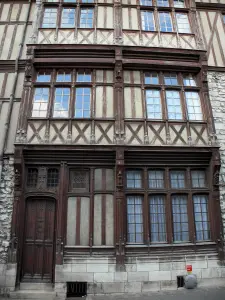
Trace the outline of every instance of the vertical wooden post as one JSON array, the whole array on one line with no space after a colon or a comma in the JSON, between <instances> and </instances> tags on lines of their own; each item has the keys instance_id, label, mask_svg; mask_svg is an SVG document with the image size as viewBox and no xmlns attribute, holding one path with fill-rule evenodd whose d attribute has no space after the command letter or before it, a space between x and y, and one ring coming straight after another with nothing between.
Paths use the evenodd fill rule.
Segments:
<instances>
[{"instance_id":1,"label":"vertical wooden post","mask_svg":"<svg viewBox=\"0 0 225 300\"><path fill-rule=\"evenodd\" d=\"M116 220L115 224L116 238L116 258L117 270L122 271L124 268L125 246L125 230L124 221L125 215L124 213L125 209L124 188L124 149L119 148L121 149L117 149L116 154Z\"/></svg>"},{"instance_id":2,"label":"vertical wooden post","mask_svg":"<svg viewBox=\"0 0 225 300\"><path fill-rule=\"evenodd\" d=\"M68 218L65 218L66 211L65 207L67 207L67 205L65 205L66 197L65 199L67 184L68 180L66 180L67 178L67 163L65 162L61 162L60 173L60 180L59 193L57 207L57 212L56 221L57 219L56 226L56 264L63 264L63 250L65 239L65 232L63 224L63 220L65 220Z\"/></svg>"}]
</instances>

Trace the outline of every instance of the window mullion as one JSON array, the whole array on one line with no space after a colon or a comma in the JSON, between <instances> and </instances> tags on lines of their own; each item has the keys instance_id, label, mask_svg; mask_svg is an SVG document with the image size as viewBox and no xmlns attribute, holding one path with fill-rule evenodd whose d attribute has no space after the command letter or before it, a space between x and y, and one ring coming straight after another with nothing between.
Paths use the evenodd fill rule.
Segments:
<instances>
[{"instance_id":1,"label":"window mullion","mask_svg":"<svg viewBox=\"0 0 225 300\"><path fill-rule=\"evenodd\" d=\"M149 207L148 190L148 173L147 168L144 168L143 186L144 186L145 191L144 195L143 212L144 230L144 243L149 245L150 243L150 224L149 211Z\"/></svg>"},{"instance_id":2,"label":"window mullion","mask_svg":"<svg viewBox=\"0 0 225 300\"><path fill-rule=\"evenodd\" d=\"M47 118L48 118L52 117L52 113L54 108L54 102L55 88L54 83L56 80L56 70L54 69L52 73L52 77L51 82L50 89L49 102L47 114Z\"/></svg>"}]
</instances>

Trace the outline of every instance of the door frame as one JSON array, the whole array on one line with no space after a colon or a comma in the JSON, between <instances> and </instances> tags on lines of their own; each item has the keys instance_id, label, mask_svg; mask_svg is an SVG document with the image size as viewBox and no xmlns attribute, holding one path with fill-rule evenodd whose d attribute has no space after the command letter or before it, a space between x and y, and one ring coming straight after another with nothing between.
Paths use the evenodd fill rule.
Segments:
<instances>
[{"instance_id":1,"label":"door frame","mask_svg":"<svg viewBox=\"0 0 225 300\"><path fill-rule=\"evenodd\" d=\"M54 283L55 276L54 275L56 260L56 235L57 215L57 198L52 195L35 193L35 195L28 195L24 197L23 214L22 218L21 219L22 226L21 239L21 248L19 261L18 272L18 278L19 282L22 282L23 264L23 258L25 247L25 240L26 236L25 232L26 228L25 227L26 223L26 219L27 205L28 201L40 200L41 201L46 200L50 200L54 202L55 209L54 214L54 220L53 241L53 251L52 262L51 279L51 283Z\"/></svg>"}]
</instances>

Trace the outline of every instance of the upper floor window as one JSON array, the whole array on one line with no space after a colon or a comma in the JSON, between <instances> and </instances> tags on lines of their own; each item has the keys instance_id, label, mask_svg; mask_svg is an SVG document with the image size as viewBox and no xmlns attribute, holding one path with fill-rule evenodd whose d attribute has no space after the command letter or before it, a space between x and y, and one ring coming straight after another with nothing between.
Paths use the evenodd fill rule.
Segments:
<instances>
[{"instance_id":1,"label":"upper floor window","mask_svg":"<svg viewBox=\"0 0 225 300\"><path fill-rule=\"evenodd\" d=\"M155 30L154 19L154 15L152 11L141 11L142 27L143 30L149 31L153 31Z\"/></svg>"},{"instance_id":2,"label":"upper floor window","mask_svg":"<svg viewBox=\"0 0 225 300\"><path fill-rule=\"evenodd\" d=\"M82 6L82 3L95 3L92 1L82 1L80 6L70 7L66 6L55 8L45 8L42 23L42 28L54 28L58 27L65 28L76 28L74 27L83 28L93 28L94 24L94 6L92 7ZM75 3L77 2L71 1L65 1L67 2L71 2ZM57 17L58 15L62 16L58 19Z\"/></svg>"},{"instance_id":3,"label":"upper floor window","mask_svg":"<svg viewBox=\"0 0 225 300\"><path fill-rule=\"evenodd\" d=\"M185 0L139 0L141 6L150 6L163 7L167 7L172 6L176 8L184 8L185 6Z\"/></svg>"},{"instance_id":4,"label":"upper floor window","mask_svg":"<svg viewBox=\"0 0 225 300\"><path fill-rule=\"evenodd\" d=\"M127 186L126 190L127 212L127 239L128 243L138 244L147 242L144 237L148 236L151 243L184 243L197 240L199 242L210 240L211 235L210 228L210 224L208 206L208 195L209 191L205 182L205 170L192 170L188 171L188 169L176 170L167 168L165 169L151 169L143 168L146 170L132 170L132 184L130 184L130 178L131 171L127 170ZM133 188L135 178L134 174L138 174L138 180L144 185L136 185L135 194ZM204 185L205 191L204 195L201 188ZM148 177L148 181L145 177L145 173ZM191 230L195 227L195 233ZM174 190L179 188L179 192ZM148 226L143 226L147 223ZM166 194L165 189L168 191Z\"/></svg>"},{"instance_id":5,"label":"upper floor window","mask_svg":"<svg viewBox=\"0 0 225 300\"><path fill-rule=\"evenodd\" d=\"M176 17L177 25L178 32L183 33L188 33L192 32L190 30L190 26L188 18L188 15L184 13L176 13Z\"/></svg>"},{"instance_id":6,"label":"upper floor window","mask_svg":"<svg viewBox=\"0 0 225 300\"><path fill-rule=\"evenodd\" d=\"M160 27L160 31L165 32L172 32L173 30L172 22L170 13L164 12L159 12L159 19Z\"/></svg>"},{"instance_id":7,"label":"upper floor window","mask_svg":"<svg viewBox=\"0 0 225 300\"><path fill-rule=\"evenodd\" d=\"M185 117L190 120L202 120L203 118L202 108L200 95L198 91L189 89L192 87L197 87L196 77L192 74L178 74L174 72L167 72L159 74L156 72L146 72L144 78L145 92L146 110L146 114L148 119L162 119L165 114L169 120L181 120ZM164 91L162 91L161 87L164 87ZM167 111L163 111L165 106ZM183 88L184 92L181 92Z\"/></svg>"}]
</instances>

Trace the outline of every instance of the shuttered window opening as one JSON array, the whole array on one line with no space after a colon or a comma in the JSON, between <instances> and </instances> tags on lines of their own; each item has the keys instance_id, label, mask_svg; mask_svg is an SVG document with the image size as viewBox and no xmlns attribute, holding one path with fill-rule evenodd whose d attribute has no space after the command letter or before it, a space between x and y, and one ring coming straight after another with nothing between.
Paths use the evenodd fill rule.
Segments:
<instances>
[{"instance_id":1,"label":"shuttered window opening","mask_svg":"<svg viewBox=\"0 0 225 300\"><path fill-rule=\"evenodd\" d=\"M67 298L80 297L88 296L87 295L87 282L67 282Z\"/></svg>"}]
</instances>

